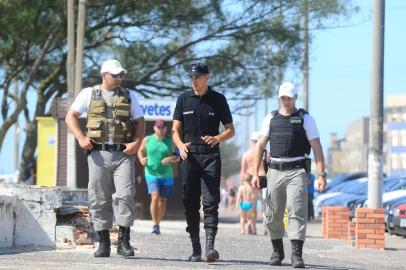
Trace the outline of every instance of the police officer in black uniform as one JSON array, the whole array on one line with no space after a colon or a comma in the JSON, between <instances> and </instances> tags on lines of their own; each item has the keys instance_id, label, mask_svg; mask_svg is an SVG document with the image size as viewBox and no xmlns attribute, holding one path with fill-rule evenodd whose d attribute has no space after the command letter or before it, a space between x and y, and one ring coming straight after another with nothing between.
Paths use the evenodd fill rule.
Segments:
<instances>
[{"instance_id":1,"label":"police officer in black uniform","mask_svg":"<svg viewBox=\"0 0 406 270\"><path fill-rule=\"evenodd\" d=\"M232 137L235 133L230 110L226 98L221 94L215 91L208 85L209 75L209 67L203 63L199 62L190 65L190 71L189 75L192 82L192 90L185 92L178 97L173 119L173 140L179 150L181 158L181 167L183 199L187 224L186 231L190 234L193 250L193 254L189 257L189 261L201 261L201 248L199 234L200 217L199 213L201 195L204 214L204 226L206 233L206 262L213 262L219 258L219 253L214 249L214 245L218 222L218 205L220 201L220 184L221 164L219 144ZM226 129L219 134L220 121Z\"/></svg>"}]
</instances>

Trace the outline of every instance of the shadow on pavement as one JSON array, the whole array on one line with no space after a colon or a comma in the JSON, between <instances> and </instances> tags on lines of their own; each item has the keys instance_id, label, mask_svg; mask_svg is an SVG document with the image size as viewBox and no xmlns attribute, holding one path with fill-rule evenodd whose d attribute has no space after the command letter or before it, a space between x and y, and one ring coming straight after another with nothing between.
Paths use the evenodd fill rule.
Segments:
<instances>
[{"instance_id":1,"label":"shadow on pavement","mask_svg":"<svg viewBox=\"0 0 406 270\"><path fill-rule=\"evenodd\" d=\"M17 247L11 248L0 248L0 255L10 255L26 253L41 251L53 251L56 249L51 247L47 247L35 246L30 245L28 246Z\"/></svg>"},{"instance_id":2,"label":"shadow on pavement","mask_svg":"<svg viewBox=\"0 0 406 270\"><path fill-rule=\"evenodd\" d=\"M306 268L315 269L320 269L337 270L349 270L358 269L360 268L344 267L334 266L318 265L310 264L306 264Z\"/></svg>"}]
</instances>

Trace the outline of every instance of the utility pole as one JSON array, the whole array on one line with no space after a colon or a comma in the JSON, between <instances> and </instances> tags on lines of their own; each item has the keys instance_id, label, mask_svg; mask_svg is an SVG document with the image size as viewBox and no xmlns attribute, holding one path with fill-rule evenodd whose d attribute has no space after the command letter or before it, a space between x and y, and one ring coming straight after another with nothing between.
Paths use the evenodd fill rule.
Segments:
<instances>
[{"instance_id":1,"label":"utility pole","mask_svg":"<svg viewBox=\"0 0 406 270\"><path fill-rule=\"evenodd\" d=\"M68 45L67 60L67 65L66 69L67 71L68 109L71 105L75 97L75 36L75 31L74 0L67 0L67 41ZM76 173L76 167L75 138L73 134L68 131L67 134L67 186L70 188L77 188Z\"/></svg>"},{"instance_id":2,"label":"utility pole","mask_svg":"<svg viewBox=\"0 0 406 270\"><path fill-rule=\"evenodd\" d=\"M382 208L383 162L383 98L384 66L384 36L385 14L385 0L375 0L374 4L373 31L373 59L372 68L371 91L371 111L369 148L368 167L368 208Z\"/></svg>"},{"instance_id":3,"label":"utility pole","mask_svg":"<svg viewBox=\"0 0 406 270\"><path fill-rule=\"evenodd\" d=\"M78 13L78 23L76 53L75 52L75 35L74 0L67 0L67 16L68 34L67 38L68 42L67 71L68 99L68 108L81 89L82 81L83 57L83 49L85 26L86 2L85 0L79 0ZM77 188L76 161L76 143L74 135L68 131L67 144L67 186L70 188Z\"/></svg>"},{"instance_id":4,"label":"utility pole","mask_svg":"<svg viewBox=\"0 0 406 270\"><path fill-rule=\"evenodd\" d=\"M79 0L78 17L77 41L76 52L75 75L75 95L77 95L80 91L82 87L82 81L83 59L83 50L85 27L86 2L86 0Z\"/></svg>"},{"instance_id":5,"label":"utility pole","mask_svg":"<svg viewBox=\"0 0 406 270\"><path fill-rule=\"evenodd\" d=\"M305 110L308 111L309 105L308 97L309 95L309 76L308 72L309 66L309 28L308 17L309 15L308 0L305 0L304 3L304 51L302 67L303 79L303 103L302 105Z\"/></svg>"},{"instance_id":6,"label":"utility pole","mask_svg":"<svg viewBox=\"0 0 406 270\"><path fill-rule=\"evenodd\" d=\"M14 171L18 171L19 167L19 150L20 134L20 130L19 121L17 117L17 120L14 126L14 167ZM14 83L14 94L17 98L18 94L18 83L17 79Z\"/></svg>"}]
</instances>

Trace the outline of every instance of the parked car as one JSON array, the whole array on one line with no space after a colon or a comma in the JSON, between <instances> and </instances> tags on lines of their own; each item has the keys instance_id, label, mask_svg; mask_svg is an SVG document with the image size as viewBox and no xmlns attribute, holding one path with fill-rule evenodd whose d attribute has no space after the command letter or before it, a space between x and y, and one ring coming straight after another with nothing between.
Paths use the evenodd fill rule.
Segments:
<instances>
[{"instance_id":1,"label":"parked car","mask_svg":"<svg viewBox=\"0 0 406 270\"><path fill-rule=\"evenodd\" d=\"M356 202L360 201L364 201L367 199L368 183L368 178L362 178L357 180L349 182L341 187L341 192L329 196L318 202L317 208L320 213L323 206L337 206L348 207L350 210L350 217L355 217ZM398 182L398 178L385 178L383 184L383 192L393 191L391 190L396 187L396 183Z\"/></svg>"},{"instance_id":2,"label":"parked car","mask_svg":"<svg viewBox=\"0 0 406 270\"><path fill-rule=\"evenodd\" d=\"M322 213L322 207L325 206L325 202L330 199L334 198L343 194L350 194L348 193L357 194L365 194L365 193L367 189L367 183L368 179L366 177L364 178L358 179L346 182L344 182L331 189L331 191L326 193L326 194L321 195L314 199L313 204L314 202L315 214L316 216L320 216Z\"/></svg>"},{"instance_id":3,"label":"parked car","mask_svg":"<svg viewBox=\"0 0 406 270\"><path fill-rule=\"evenodd\" d=\"M390 217L392 225L393 225L392 229L388 229L391 234L394 234L406 237L406 202L398 204L394 205L393 205L390 211L392 211L391 217Z\"/></svg>"},{"instance_id":4,"label":"parked car","mask_svg":"<svg viewBox=\"0 0 406 270\"><path fill-rule=\"evenodd\" d=\"M394 211L394 208L393 207L400 204L406 203L406 196L398 198L397 198L384 203L383 208L384 206L384 214L386 229L389 233L390 232L393 230L393 224L392 220Z\"/></svg>"},{"instance_id":5,"label":"parked car","mask_svg":"<svg viewBox=\"0 0 406 270\"><path fill-rule=\"evenodd\" d=\"M338 175L331 179L328 183L326 190L326 192L330 192L332 189L341 184L345 182L358 179L363 178L367 176L367 173L365 172L358 172L354 173L347 173Z\"/></svg>"},{"instance_id":6,"label":"parked car","mask_svg":"<svg viewBox=\"0 0 406 270\"><path fill-rule=\"evenodd\" d=\"M406 177L392 177L388 178L385 178L384 182L383 207L385 208L388 202L389 202L395 199L400 198L405 194L406 186ZM352 204L351 211L354 216L355 213L355 209L358 208L363 207L367 207L367 201L368 197L366 195L364 198L360 198L355 202Z\"/></svg>"}]
</instances>

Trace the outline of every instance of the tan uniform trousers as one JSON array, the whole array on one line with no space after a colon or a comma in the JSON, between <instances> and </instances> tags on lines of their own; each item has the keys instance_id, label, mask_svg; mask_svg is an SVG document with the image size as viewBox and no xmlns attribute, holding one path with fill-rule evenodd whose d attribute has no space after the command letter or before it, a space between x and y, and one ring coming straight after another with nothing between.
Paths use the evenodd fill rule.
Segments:
<instances>
[{"instance_id":1,"label":"tan uniform trousers","mask_svg":"<svg viewBox=\"0 0 406 270\"><path fill-rule=\"evenodd\" d=\"M301 168L294 168L294 169L282 171L273 169L269 169L267 176L268 180L267 185L266 212L266 227L272 239L282 239L285 233L285 229L283 220L286 207L288 215L287 213L288 222L287 231L289 240L305 240L308 205L307 185L305 184L307 177L305 170Z\"/></svg>"},{"instance_id":2,"label":"tan uniform trousers","mask_svg":"<svg viewBox=\"0 0 406 270\"><path fill-rule=\"evenodd\" d=\"M90 203L90 217L96 231L107 230L111 228L113 224L113 217L117 225L125 227L129 227L133 225L134 220L135 208L134 193L135 195L135 174L134 163L135 157L126 155L120 151L108 151L94 150L88 157L89 172L88 195Z\"/></svg>"}]
</instances>

